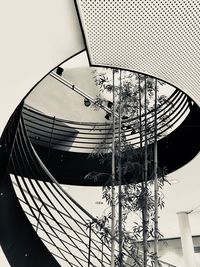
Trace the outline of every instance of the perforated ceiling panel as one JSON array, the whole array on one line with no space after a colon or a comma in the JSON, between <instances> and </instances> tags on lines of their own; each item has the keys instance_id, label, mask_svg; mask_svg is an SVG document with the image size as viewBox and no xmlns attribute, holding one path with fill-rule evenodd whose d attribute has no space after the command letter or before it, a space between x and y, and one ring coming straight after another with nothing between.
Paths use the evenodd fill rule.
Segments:
<instances>
[{"instance_id":1,"label":"perforated ceiling panel","mask_svg":"<svg viewBox=\"0 0 200 267\"><path fill-rule=\"evenodd\" d=\"M187 93L200 104L200 0L113 0L77 0L77 4L84 33L91 64L96 65L112 66L116 67L129 69L151 75L166 81L179 88Z\"/></svg>"}]
</instances>

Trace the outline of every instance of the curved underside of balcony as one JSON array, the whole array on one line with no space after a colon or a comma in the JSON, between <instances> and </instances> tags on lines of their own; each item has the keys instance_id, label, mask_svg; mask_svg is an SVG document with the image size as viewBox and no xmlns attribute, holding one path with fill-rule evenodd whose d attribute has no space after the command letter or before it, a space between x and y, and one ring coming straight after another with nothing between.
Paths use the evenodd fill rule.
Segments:
<instances>
[{"instance_id":1,"label":"curved underside of balcony","mask_svg":"<svg viewBox=\"0 0 200 267\"><path fill-rule=\"evenodd\" d=\"M105 123L77 122L58 119L46 115L28 108L24 107L23 112L24 123L31 142L45 165L54 176L59 183L75 185L109 185L110 183L108 176L111 172L111 164L109 160L105 163L101 163L102 156L111 144L112 140L112 131L110 131L111 123ZM200 112L198 106L189 99L186 95L179 91L175 91L170 97L166 103L162 104L159 108L158 116L159 120L158 125L158 135L159 139L158 144L159 166L162 169L166 169L168 173L172 172L185 165L197 155L200 149L199 138L200 131L199 124L199 118ZM138 131L132 132L134 124L134 120L129 123L130 128L124 130L127 139L135 148L135 156L132 157L132 162L137 162L140 151L139 145L140 141ZM124 175L124 183L137 182L141 181L141 176L138 167ZM99 179L85 179L88 173L102 173ZM150 133L148 139L149 144L148 147L149 154L153 151L152 134ZM35 179L31 173L26 174L26 170L21 169L16 171L21 175L26 175ZM169 116L166 122L162 122L163 112ZM177 122L185 115L185 119L177 126ZM148 113L148 117L153 116L154 111ZM150 169L148 177L152 177ZM173 105L173 112L169 112ZM94 151L99 151L96 155ZM143 130L142 135L145 135ZM171 130L169 134L166 133Z\"/></svg>"},{"instance_id":2,"label":"curved underside of balcony","mask_svg":"<svg viewBox=\"0 0 200 267\"><path fill-rule=\"evenodd\" d=\"M106 267L110 267L110 243L102 240L102 236L96 228L91 226L97 221L94 217L83 208L64 190L42 162L29 140L20 108L13 118L11 118L4 132L2 140L1 155L5 157L9 155L8 163L6 169L1 168L1 177L0 206L0 212L3 218L0 223L1 245L7 258L12 266L20 267L33 266L63 266L82 267L87 265L96 266L100 265ZM124 255L130 257L128 251L124 247ZM108 238L110 238L110 233L107 229ZM9 174L11 169L13 174Z\"/></svg>"},{"instance_id":3,"label":"curved underside of balcony","mask_svg":"<svg viewBox=\"0 0 200 267\"><path fill-rule=\"evenodd\" d=\"M48 148L37 144L33 145L44 163L54 175L59 182L64 184L79 185L97 185L101 186L110 184L107 176L102 175L100 180L88 180L83 178L90 172L111 172L111 166L100 164L97 156L89 157L89 153L72 152L62 151L52 148L48 158ZM158 141L159 167L162 168L166 168L168 174L180 168L189 162L199 153L200 147L199 140L200 130L196 123L199 121L200 111L196 110L191 113L188 116L176 131ZM126 177L126 182L139 182L141 178L136 174L128 174ZM151 144L148 148L152 151L153 147Z\"/></svg>"}]
</instances>

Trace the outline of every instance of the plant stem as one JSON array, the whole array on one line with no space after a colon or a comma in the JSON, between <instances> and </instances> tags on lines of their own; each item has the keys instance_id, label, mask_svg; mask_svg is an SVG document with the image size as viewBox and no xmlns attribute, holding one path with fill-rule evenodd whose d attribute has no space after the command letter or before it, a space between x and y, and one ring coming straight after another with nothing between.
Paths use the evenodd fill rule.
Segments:
<instances>
[{"instance_id":1,"label":"plant stem","mask_svg":"<svg viewBox=\"0 0 200 267\"><path fill-rule=\"evenodd\" d=\"M121 177L121 89L122 91L121 83L121 69L120 72L120 77L119 96L119 115L118 134L118 199L119 205L118 203L119 213L118 220L119 220L118 224L119 238L119 267L122 267L123 265L122 246L123 237L122 228L122 192L121 188L122 184Z\"/></svg>"},{"instance_id":2,"label":"plant stem","mask_svg":"<svg viewBox=\"0 0 200 267\"><path fill-rule=\"evenodd\" d=\"M148 216L147 200L148 186L147 182L148 180L148 160L147 141L147 92L146 79L146 75L145 78L145 94L144 107L145 125L145 142L144 161L144 205L143 210L144 208L143 226L143 242L144 260L144 267L148 266L147 265L147 259L148 245L147 241L148 233L148 220L147 222Z\"/></svg>"},{"instance_id":3,"label":"plant stem","mask_svg":"<svg viewBox=\"0 0 200 267\"><path fill-rule=\"evenodd\" d=\"M158 162L157 143L157 79L155 79L155 106L154 123L155 127L154 136L154 197L155 209L154 228L154 247L155 263L155 267L157 267L159 266L158 259Z\"/></svg>"},{"instance_id":4,"label":"plant stem","mask_svg":"<svg viewBox=\"0 0 200 267\"><path fill-rule=\"evenodd\" d=\"M141 84L140 75L138 75L139 85L138 84L139 88L139 120L140 126L139 124L140 132L140 143L141 159L140 157L141 171L142 180L141 187L142 192L144 195L145 189L144 172L143 165L144 167L143 158L143 148L142 150L143 144L142 127L142 105L141 88ZM146 260L147 256L145 255L147 255L146 236L145 228L146 220L146 210L144 207L142 210L142 216L143 234L143 265ZM145 201L145 196L143 196L143 200ZM144 264L143 266L145 266Z\"/></svg>"},{"instance_id":5,"label":"plant stem","mask_svg":"<svg viewBox=\"0 0 200 267\"><path fill-rule=\"evenodd\" d=\"M113 110L112 114L113 124L112 145L112 207L111 214L112 212L111 230L111 267L115 267L115 223L116 219L115 212L115 115L114 117L115 111L115 90L114 85L115 87L114 80L114 75L115 71L113 68Z\"/></svg>"}]
</instances>

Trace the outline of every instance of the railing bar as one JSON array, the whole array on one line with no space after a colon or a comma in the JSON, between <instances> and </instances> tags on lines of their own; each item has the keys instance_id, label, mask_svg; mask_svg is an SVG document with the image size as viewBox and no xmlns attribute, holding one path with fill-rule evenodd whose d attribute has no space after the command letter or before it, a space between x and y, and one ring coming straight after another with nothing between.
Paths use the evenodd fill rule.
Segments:
<instances>
[{"instance_id":1,"label":"railing bar","mask_svg":"<svg viewBox=\"0 0 200 267\"><path fill-rule=\"evenodd\" d=\"M63 230L64 230L62 226L60 225L59 224L56 219L54 215L52 214L47 206L44 206L44 207L47 211L52 217L57 225ZM49 198L46 193L36 179L36 182L40 189L46 197L51 204L52 202ZM31 179L29 181L35 193L38 197L39 199L40 197L37 191L33 185ZM26 144L27 148L29 153L29 155L32 160L34 165L35 165L35 161L32 159L32 155L30 153L29 149L27 145L27 142ZM65 233L73 244L78 248L76 249L79 249L72 239L66 234L68 233ZM70 227L72 229L79 239L81 239L74 230ZM70 226L66 220L60 215L65 221L69 226ZM44 205L42 198L41 200L42 204ZM83 254L84 258L86 256L81 252L83 251L79 251ZM37 167L35 168L39 171ZM23 130L22 133L24 136ZM63 243L60 239L59 240ZM64 243L63 245L65 246ZM37 175L36 176L37 178Z\"/></svg>"},{"instance_id":2,"label":"railing bar","mask_svg":"<svg viewBox=\"0 0 200 267\"><path fill-rule=\"evenodd\" d=\"M53 194L53 193L50 187L49 188L49 184L45 183L46 186L53 196L54 195L54 196L55 198L55 194ZM79 226L76 222L76 224L85 234L88 238L89 238L88 234L80 227L80 224ZM61 202L57 199L58 203L64 208L65 208ZM87 248L89 247L87 246L89 245L85 244ZM93 243L96 245L94 241ZM67 209L66 212L68 212ZM80 239L80 238L78 235L79 239ZM96 257L96 255L93 256Z\"/></svg>"},{"instance_id":3,"label":"railing bar","mask_svg":"<svg viewBox=\"0 0 200 267\"><path fill-rule=\"evenodd\" d=\"M27 147L27 143L26 143L24 138L22 139L21 136L21 135L19 135L20 140L20 144L22 148L23 153L32 173L35 174L31 166L26 154L25 149L26 146L26 149L28 149ZM32 196L32 195L27 185L25 179L24 181L24 177L23 178L22 177L24 184L26 187L27 191L28 191L30 196L32 199L32 200L37 208L39 209L39 208L36 202ZM24 133L23 132L22 121L20 121L19 127L18 132L20 133L21 131L22 136L24 137ZM48 222L44 216L43 217L47 224L56 235L55 231L51 228L51 226ZM34 187L33 186L34 191L38 197L40 199L42 204L44 204L43 201L37 193ZM63 244L63 243L58 236L58 240L64 245L67 250L69 249ZM79 264L80 264L80 263L70 251L71 254ZM25 146L21 145L24 143L25 143ZM60 250L59 252L61 253ZM22 158L24 158L23 156ZM41 215L43 215L42 213ZM37 178L37 175L36 176ZM31 183L31 180L30 181Z\"/></svg>"}]
</instances>

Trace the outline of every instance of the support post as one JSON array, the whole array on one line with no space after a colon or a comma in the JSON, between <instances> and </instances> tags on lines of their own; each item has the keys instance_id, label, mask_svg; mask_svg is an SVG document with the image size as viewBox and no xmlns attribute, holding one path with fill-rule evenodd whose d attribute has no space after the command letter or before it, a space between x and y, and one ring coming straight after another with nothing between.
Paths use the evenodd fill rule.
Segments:
<instances>
[{"instance_id":1,"label":"support post","mask_svg":"<svg viewBox=\"0 0 200 267\"><path fill-rule=\"evenodd\" d=\"M194 250L191 232L188 215L188 212L178 212L177 214L178 218L180 231L182 248L183 252L184 262L184 266L187 267L196 267L196 264L194 254Z\"/></svg>"}]
</instances>

